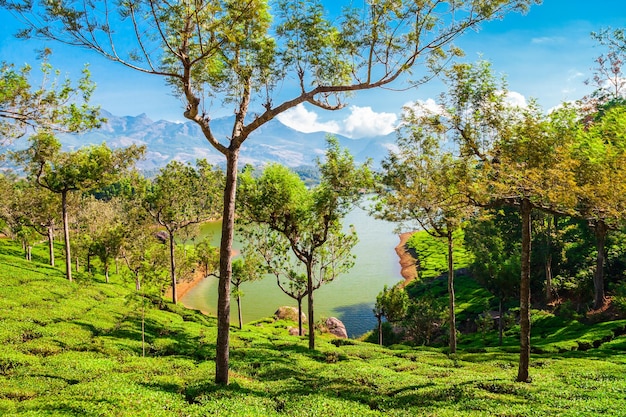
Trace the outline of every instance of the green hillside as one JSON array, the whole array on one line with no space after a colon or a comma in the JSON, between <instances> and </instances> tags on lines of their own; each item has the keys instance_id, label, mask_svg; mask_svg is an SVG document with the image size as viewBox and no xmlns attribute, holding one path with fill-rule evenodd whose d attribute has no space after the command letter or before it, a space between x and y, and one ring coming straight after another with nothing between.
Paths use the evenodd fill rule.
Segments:
<instances>
[{"instance_id":1,"label":"green hillside","mask_svg":"<svg viewBox=\"0 0 626 417\"><path fill-rule=\"evenodd\" d=\"M112 275L112 284L105 284L102 276L77 275L75 283L66 282L61 270L44 265L44 249L35 248L33 262L23 261L20 247L9 241L0 239L0 416L80 415L99 416L551 416L626 416L626 342L624 321L585 325L573 321L571 326L552 328L559 323L545 315L536 317L537 336L545 341L542 352L533 354L531 365L532 384L514 383L518 359L511 342L505 348L478 346L478 340L452 358L439 349L396 346L393 350L363 342L320 337L317 351L308 351L306 339L288 335L286 328L294 323L268 319L246 325L243 330L231 329L231 385L224 387L214 385L215 319L168 303L157 297L141 297L120 276ZM142 341L142 321L145 326L145 345Z\"/></svg>"}]
</instances>

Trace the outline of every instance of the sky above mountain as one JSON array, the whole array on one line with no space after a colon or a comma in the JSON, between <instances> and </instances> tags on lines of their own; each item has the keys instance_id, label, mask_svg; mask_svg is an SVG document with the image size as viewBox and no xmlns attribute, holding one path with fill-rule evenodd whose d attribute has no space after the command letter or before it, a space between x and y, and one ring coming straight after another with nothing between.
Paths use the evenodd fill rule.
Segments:
<instances>
[{"instance_id":1,"label":"sky above mountain","mask_svg":"<svg viewBox=\"0 0 626 417\"><path fill-rule=\"evenodd\" d=\"M534 97L545 110L565 101L578 99L591 90L583 82L591 75L595 57L604 52L591 37L589 33L609 27L626 27L626 8L623 0L600 0L593 2L578 0L545 0L542 5L533 6L527 15L509 14L504 19L485 23L476 31L468 32L455 43L467 53L463 61L474 62L480 59L491 61L494 71L504 74L508 80L509 88L521 102ZM107 61L91 52L50 42L16 40L12 35L19 26L15 18L4 10L0 10L0 60L20 66L25 63L37 66L36 51L46 47L53 48L52 65L76 79L85 63L89 63L93 80L99 85L92 100L115 115L137 115L145 113L154 120L182 121L183 102L174 96L162 78L140 73ZM302 105L282 115L279 120L286 125L304 132L327 131L355 138L363 138L391 133L401 114L402 106L416 100L426 101L434 99L442 90L441 84L435 81L414 90L404 91L376 90L359 93L352 98L346 108L337 112L329 112ZM217 117L228 115L224 109L211 108ZM329 4L335 4L334 0L325 0Z\"/></svg>"}]
</instances>

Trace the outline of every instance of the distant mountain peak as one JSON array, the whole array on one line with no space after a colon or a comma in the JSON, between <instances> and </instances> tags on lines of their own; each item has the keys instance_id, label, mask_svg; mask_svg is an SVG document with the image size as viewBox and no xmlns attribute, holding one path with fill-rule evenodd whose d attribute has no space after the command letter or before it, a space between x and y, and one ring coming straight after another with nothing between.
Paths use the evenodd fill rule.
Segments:
<instances>
[{"instance_id":1,"label":"distant mountain peak","mask_svg":"<svg viewBox=\"0 0 626 417\"><path fill-rule=\"evenodd\" d=\"M173 159L192 162L198 158L204 158L215 164L222 164L225 158L207 142L198 125L193 122L175 122L164 120L154 121L144 113L134 116L117 116L105 110L101 110L101 115L107 119L101 128L86 133L61 135L62 142L69 148L76 148L85 145L105 142L113 148L128 146L133 143L147 145L147 157L137 165L142 169L153 169L162 167ZM275 118L264 125L251 135L243 144L241 154L241 162L256 165L264 165L270 162L276 162L292 167L314 165L316 160L325 150L327 132L303 133L283 124ZM376 165L388 152L389 147L395 142L395 135L389 135L357 140L337 135L340 145L348 148L357 162L363 162L371 157ZM228 138L232 131L233 116L213 119L211 125L213 134L218 138Z\"/></svg>"}]
</instances>

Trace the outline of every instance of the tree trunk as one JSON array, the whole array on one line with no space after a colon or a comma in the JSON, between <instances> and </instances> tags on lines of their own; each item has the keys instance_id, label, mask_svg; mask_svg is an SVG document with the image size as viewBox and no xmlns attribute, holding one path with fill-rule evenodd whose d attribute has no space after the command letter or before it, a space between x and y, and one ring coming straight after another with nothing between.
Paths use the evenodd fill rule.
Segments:
<instances>
[{"instance_id":1,"label":"tree trunk","mask_svg":"<svg viewBox=\"0 0 626 417\"><path fill-rule=\"evenodd\" d=\"M311 350L315 349L315 339L314 316L313 293L312 269L311 260L308 260L306 265L307 271L307 282L308 292L307 296L308 306L308 312L309 340L309 349Z\"/></svg>"},{"instance_id":2,"label":"tree trunk","mask_svg":"<svg viewBox=\"0 0 626 417\"><path fill-rule=\"evenodd\" d=\"M520 356L517 382L530 382L529 375L530 347L530 266L531 244L531 216L532 206L529 198L523 198L521 205L522 230L521 267L520 296Z\"/></svg>"},{"instance_id":3,"label":"tree trunk","mask_svg":"<svg viewBox=\"0 0 626 417\"><path fill-rule=\"evenodd\" d=\"M381 347L383 344L383 340L382 321L382 315L380 314L376 314L378 331L378 342Z\"/></svg>"},{"instance_id":4,"label":"tree trunk","mask_svg":"<svg viewBox=\"0 0 626 417\"><path fill-rule=\"evenodd\" d=\"M545 293L546 299L546 303L552 302L552 273L551 266L552 262L551 243L551 226L550 217L547 217L547 227L546 250L545 272L546 278Z\"/></svg>"},{"instance_id":5,"label":"tree trunk","mask_svg":"<svg viewBox=\"0 0 626 417\"><path fill-rule=\"evenodd\" d=\"M503 342L503 303L502 296L500 296L499 299L499 321L498 325L499 335L499 346L502 346Z\"/></svg>"},{"instance_id":6,"label":"tree trunk","mask_svg":"<svg viewBox=\"0 0 626 417\"><path fill-rule=\"evenodd\" d=\"M596 240L596 249L597 251L596 266L593 279L594 287L594 309L598 309L603 308L606 302L604 288L604 274L605 252L606 237L608 232L608 228L605 222L600 220L595 222L594 228Z\"/></svg>"},{"instance_id":7,"label":"tree trunk","mask_svg":"<svg viewBox=\"0 0 626 417\"><path fill-rule=\"evenodd\" d=\"M48 226L47 231L48 242L49 248L49 262L50 266L54 267L55 265L54 248L54 225L53 223Z\"/></svg>"},{"instance_id":8,"label":"tree trunk","mask_svg":"<svg viewBox=\"0 0 626 417\"><path fill-rule=\"evenodd\" d=\"M241 298L239 294L237 294L236 298L238 314L239 329L241 330L242 328L242 319L241 302Z\"/></svg>"},{"instance_id":9,"label":"tree trunk","mask_svg":"<svg viewBox=\"0 0 626 417\"><path fill-rule=\"evenodd\" d=\"M168 230L169 234L170 264L171 285L172 289L172 302L177 305L177 283L176 276L175 253L175 239L173 231Z\"/></svg>"},{"instance_id":10,"label":"tree trunk","mask_svg":"<svg viewBox=\"0 0 626 417\"><path fill-rule=\"evenodd\" d=\"M224 200L220 254L220 265L217 312L218 320L218 330L216 352L216 370L215 383L227 385L229 381L229 339L230 317L230 285L232 273L232 263L231 259L234 230L238 156L239 149L230 149L227 154L226 181L224 193Z\"/></svg>"},{"instance_id":11,"label":"tree trunk","mask_svg":"<svg viewBox=\"0 0 626 417\"><path fill-rule=\"evenodd\" d=\"M26 244L26 259L27 261L31 261L32 259L32 247L30 244Z\"/></svg>"},{"instance_id":12,"label":"tree trunk","mask_svg":"<svg viewBox=\"0 0 626 417\"><path fill-rule=\"evenodd\" d=\"M66 275L68 280L72 283L71 260L70 240L69 231L69 220L67 206L67 191L63 191L61 194L62 200L62 209L63 225L64 237L65 253Z\"/></svg>"},{"instance_id":13,"label":"tree trunk","mask_svg":"<svg viewBox=\"0 0 626 417\"><path fill-rule=\"evenodd\" d=\"M449 305L449 318L450 326L449 349L451 354L456 353L457 344L456 335L455 306L454 277L453 247L453 241L452 230L448 227L447 235L448 245L448 283Z\"/></svg>"},{"instance_id":14,"label":"tree trunk","mask_svg":"<svg viewBox=\"0 0 626 417\"><path fill-rule=\"evenodd\" d=\"M302 297L301 297L297 299L298 305L298 320L299 336L303 336L303 332L302 313Z\"/></svg>"},{"instance_id":15,"label":"tree trunk","mask_svg":"<svg viewBox=\"0 0 626 417\"><path fill-rule=\"evenodd\" d=\"M108 283L109 283L109 267L108 263L105 263L104 266L105 278L105 282Z\"/></svg>"}]
</instances>

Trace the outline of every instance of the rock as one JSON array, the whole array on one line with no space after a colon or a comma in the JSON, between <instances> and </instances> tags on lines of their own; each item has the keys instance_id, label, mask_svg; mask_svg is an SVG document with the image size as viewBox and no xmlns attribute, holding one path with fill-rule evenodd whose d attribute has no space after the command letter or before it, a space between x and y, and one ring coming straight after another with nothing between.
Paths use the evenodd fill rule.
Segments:
<instances>
[{"instance_id":1,"label":"rock","mask_svg":"<svg viewBox=\"0 0 626 417\"><path fill-rule=\"evenodd\" d=\"M288 306L283 306L278 308L274 315L277 320L287 320L298 321L298 309L294 307ZM302 312L302 321L306 323L306 316Z\"/></svg>"},{"instance_id":2,"label":"rock","mask_svg":"<svg viewBox=\"0 0 626 417\"><path fill-rule=\"evenodd\" d=\"M348 337L346 329L344 324L338 319L334 317L331 317L326 320L326 326L329 332L337 337L347 339Z\"/></svg>"},{"instance_id":3,"label":"rock","mask_svg":"<svg viewBox=\"0 0 626 417\"><path fill-rule=\"evenodd\" d=\"M290 335L295 336L299 336L299 329L296 327L288 327L288 331ZM303 328L303 336L307 334L307 332L305 328Z\"/></svg>"},{"instance_id":4,"label":"rock","mask_svg":"<svg viewBox=\"0 0 626 417\"><path fill-rule=\"evenodd\" d=\"M168 241L169 237L166 231L160 231L155 234L155 238L161 243L164 244Z\"/></svg>"}]
</instances>

